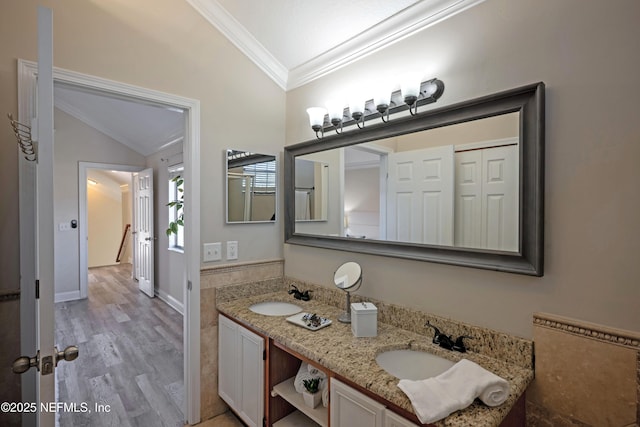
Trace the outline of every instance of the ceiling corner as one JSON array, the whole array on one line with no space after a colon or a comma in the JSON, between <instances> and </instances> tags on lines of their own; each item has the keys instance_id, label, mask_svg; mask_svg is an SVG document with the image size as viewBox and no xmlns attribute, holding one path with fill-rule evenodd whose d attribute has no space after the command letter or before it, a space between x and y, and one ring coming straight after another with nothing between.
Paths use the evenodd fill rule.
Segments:
<instances>
[{"instance_id":1,"label":"ceiling corner","mask_svg":"<svg viewBox=\"0 0 640 427\"><path fill-rule=\"evenodd\" d=\"M217 29L276 83L285 91L287 87L288 70L252 35L230 14L215 0L186 0L190 5Z\"/></svg>"}]
</instances>

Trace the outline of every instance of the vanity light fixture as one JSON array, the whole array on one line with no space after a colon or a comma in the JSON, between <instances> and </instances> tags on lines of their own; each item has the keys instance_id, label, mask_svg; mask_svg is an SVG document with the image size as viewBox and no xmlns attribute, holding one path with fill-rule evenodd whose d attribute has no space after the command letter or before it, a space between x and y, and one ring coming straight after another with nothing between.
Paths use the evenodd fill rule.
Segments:
<instances>
[{"instance_id":1,"label":"vanity light fixture","mask_svg":"<svg viewBox=\"0 0 640 427\"><path fill-rule=\"evenodd\" d=\"M392 92L391 88L384 84L381 84L375 94L374 99L374 104L376 109L380 114L383 122L388 122L389 116L389 107L391 102L391 98Z\"/></svg>"},{"instance_id":2,"label":"vanity light fixture","mask_svg":"<svg viewBox=\"0 0 640 427\"><path fill-rule=\"evenodd\" d=\"M357 126L361 129L364 127L365 105L365 101L364 97L353 96L349 103L349 111L353 120L354 120Z\"/></svg>"},{"instance_id":3,"label":"vanity light fixture","mask_svg":"<svg viewBox=\"0 0 640 427\"><path fill-rule=\"evenodd\" d=\"M309 117L311 128L315 131L316 137L321 138L317 136L320 130L323 137L324 133L324 118L327 111L325 108L319 107L311 107L307 109Z\"/></svg>"},{"instance_id":4,"label":"vanity light fixture","mask_svg":"<svg viewBox=\"0 0 640 427\"><path fill-rule=\"evenodd\" d=\"M417 101L420 94L421 82L421 77L416 74L406 74L401 78L400 88L403 99L405 103L409 107L409 111L411 115L415 115L417 112Z\"/></svg>"},{"instance_id":5,"label":"vanity light fixture","mask_svg":"<svg viewBox=\"0 0 640 427\"><path fill-rule=\"evenodd\" d=\"M330 122L333 126L335 130L338 135L342 130L342 125L344 114L344 104L341 102L336 100L332 100L327 103L327 109L329 117Z\"/></svg>"},{"instance_id":6,"label":"vanity light fixture","mask_svg":"<svg viewBox=\"0 0 640 427\"><path fill-rule=\"evenodd\" d=\"M354 124L360 129L364 128L364 121L380 117L384 123L389 123L389 115L409 109L410 115L416 115L418 106L436 102L442 95L444 91L444 83L436 78L420 82L420 77L415 75L408 75L402 79L399 90L392 92L388 85L381 84L373 99L364 101L362 97L353 97L346 108L343 103L331 101L327 105L328 109L320 107L312 107L307 109L312 130L316 133L317 139L322 139L326 130L335 130L338 134L342 132L343 128Z\"/></svg>"}]
</instances>

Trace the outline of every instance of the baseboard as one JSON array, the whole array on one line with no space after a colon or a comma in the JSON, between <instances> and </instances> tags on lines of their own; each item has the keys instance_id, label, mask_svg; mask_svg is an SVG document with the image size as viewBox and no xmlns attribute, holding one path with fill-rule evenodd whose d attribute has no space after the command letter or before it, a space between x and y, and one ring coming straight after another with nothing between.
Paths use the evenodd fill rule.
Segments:
<instances>
[{"instance_id":1,"label":"baseboard","mask_svg":"<svg viewBox=\"0 0 640 427\"><path fill-rule=\"evenodd\" d=\"M163 290L155 289L155 295L161 300L182 315L184 315L183 308L183 304L167 293Z\"/></svg>"},{"instance_id":2,"label":"baseboard","mask_svg":"<svg viewBox=\"0 0 640 427\"><path fill-rule=\"evenodd\" d=\"M72 291L55 293L54 299L55 303L62 302L77 300L81 299L80 292L79 290L75 291Z\"/></svg>"}]
</instances>

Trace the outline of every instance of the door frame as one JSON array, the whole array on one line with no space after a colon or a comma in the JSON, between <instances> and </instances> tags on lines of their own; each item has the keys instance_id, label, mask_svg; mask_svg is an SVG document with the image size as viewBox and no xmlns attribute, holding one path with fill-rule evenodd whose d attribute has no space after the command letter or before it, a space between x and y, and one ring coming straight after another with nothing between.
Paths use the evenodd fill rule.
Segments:
<instances>
[{"instance_id":1,"label":"door frame","mask_svg":"<svg viewBox=\"0 0 640 427\"><path fill-rule=\"evenodd\" d=\"M200 101L114 81L54 67L53 72L53 81L108 93L112 95L138 99L142 102L147 102L180 108L185 111L185 132L183 144L185 187L185 201L184 218L188 225L185 229L185 269L183 298L184 306L184 380L185 401L184 414L188 424L197 424L200 419L200 258ZM18 58L18 121L30 124L35 114L37 63ZM35 251L34 241L28 238L34 233L23 227L21 222L20 238L21 266L21 289L32 289L35 269L33 255ZM32 165L20 168L20 195L25 201L21 208L35 202L33 191L28 185L35 173L35 167ZM21 322L26 322L24 330L28 332L32 325L35 331L35 313L30 313L21 305L25 310L21 316ZM31 342L33 337L21 336L22 341ZM32 388L27 384L27 391Z\"/></svg>"},{"instance_id":2,"label":"door frame","mask_svg":"<svg viewBox=\"0 0 640 427\"><path fill-rule=\"evenodd\" d=\"M79 299L87 298L88 292L88 204L87 181L87 169L115 170L134 173L144 170L146 166L136 166L117 164L98 163L86 162L78 162L78 185L79 207L79 258L80 290Z\"/></svg>"}]
</instances>

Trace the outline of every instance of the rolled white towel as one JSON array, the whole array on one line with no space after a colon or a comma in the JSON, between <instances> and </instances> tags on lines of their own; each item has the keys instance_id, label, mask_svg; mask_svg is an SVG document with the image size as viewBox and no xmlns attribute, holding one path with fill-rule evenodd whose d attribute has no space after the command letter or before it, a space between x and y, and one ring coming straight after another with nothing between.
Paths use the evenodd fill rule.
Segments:
<instances>
[{"instance_id":1,"label":"rolled white towel","mask_svg":"<svg viewBox=\"0 0 640 427\"><path fill-rule=\"evenodd\" d=\"M397 386L410 398L416 414L422 423L431 423L444 418L456 411L468 407L475 398L479 398L489 406L497 406L503 403L507 399L509 392L509 383L502 378L490 372L473 362L466 359L462 359L448 370L436 377L418 381L406 380L401 380Z\"/></svg>"}]
</instances>

